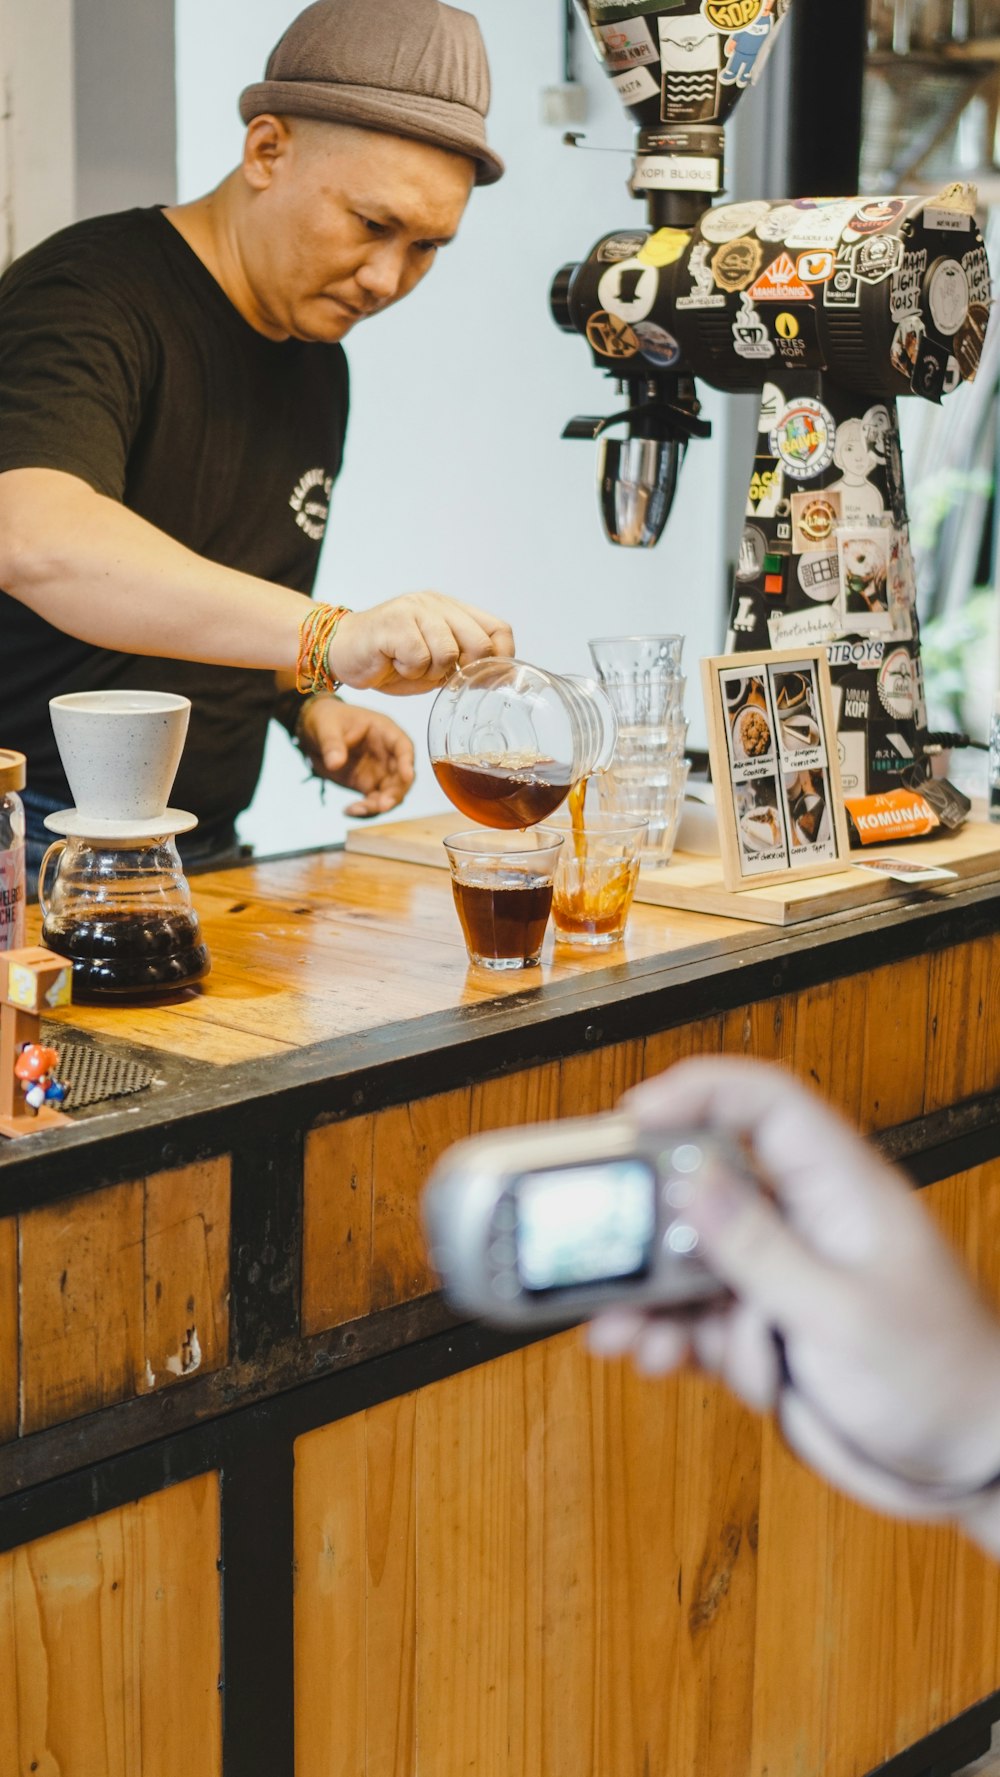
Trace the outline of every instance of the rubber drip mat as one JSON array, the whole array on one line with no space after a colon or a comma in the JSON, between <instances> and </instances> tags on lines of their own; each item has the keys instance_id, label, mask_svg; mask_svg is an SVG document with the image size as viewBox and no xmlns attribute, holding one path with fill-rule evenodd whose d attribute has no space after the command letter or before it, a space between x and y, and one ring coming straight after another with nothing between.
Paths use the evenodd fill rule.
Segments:
<instances>
[{"instance_id":1,"label":"rubber drip mat","mask_svg":"<svg viewBox=\"0 0 1000 1777\"><path fill-rule=\"evenodd\" d=\"M107 1100L137 1093L147 1088L156 1077L154 1070L146 1065L87 1044L62 1043L55 1039L59 1054L56 1077L66 1089L65 1110L72 1111L99 1104Z\"/></svg>"}]
</instances>

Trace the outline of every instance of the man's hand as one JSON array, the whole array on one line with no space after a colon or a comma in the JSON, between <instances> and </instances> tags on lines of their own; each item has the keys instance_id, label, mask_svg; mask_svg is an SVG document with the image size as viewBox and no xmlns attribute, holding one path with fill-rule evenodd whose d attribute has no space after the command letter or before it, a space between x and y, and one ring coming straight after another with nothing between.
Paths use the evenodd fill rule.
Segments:
<instances>
[{"instance_id":1,"label":"man's hand","mask_svg":"<svg viewBox=\"0 0 1000 1777\"><path fill-rule=\"evenodd\" d=\"M361 799L346 806L347 816L368 817L386 812L398 805L406 795L414 779L414 751L409 737L387 715L346 704L333 697L317 697L305 706L297 728L297 738L316 775L359 792Z\"/></svg>"},{"instance_id":2,"label":"man's hand","mask_svg":"<svg viewBox=\"0 0 1000 1777\"><path fill-rule=\"evenodd\" d=\"M514 655L514 640L509 626L492 614L433 592L404 595L364 611L351 612L340 620L328 657L332 671L338 680L357 689L374 689L398 695L422 693L440 686L457 665L465 665L481 658Z\"/></svg>"},{"instance_id":3,"label":"man's hand","mask_svg":"<svg viewBox=\"0 0 1000 1777\"><path fill-rule=\"evenodd\" d=\"M831 1108L779 1069L722 1057L687 1062L629 1094L625 1104L641 1126L658 1131L701 1124L747 1138L776 1201L770 1202L733 1177L708 1176L685 1214L697 1231L702 1256L734 1293L729 1307L697 1317L608 1313L590 1331L591 1349L610 1356L632 1349L643 1370L663 1373L691 1359L722 1376L751 1407L777 1409L786 1439L803 1459L845 1491L878 1508L909 1516L961 1515L971 1533L1000 1553L1000 1501L995 1493L976 1499L975 1488L1000 1471L1000 1325L905 1182ZM789 1374L783 1378L775 1333L781 1336ZM934 1489L957 1503L937 1504Z\"/></svg>"}]
</instances>

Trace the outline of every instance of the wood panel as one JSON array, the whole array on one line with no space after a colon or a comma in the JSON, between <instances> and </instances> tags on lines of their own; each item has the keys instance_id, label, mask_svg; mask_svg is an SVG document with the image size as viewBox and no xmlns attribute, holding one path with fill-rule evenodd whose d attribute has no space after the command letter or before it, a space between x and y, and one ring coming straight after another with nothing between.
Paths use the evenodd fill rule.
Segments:
<instances>
[{"instance_id":1,"label":"wood panel","mask_svg":"<svg viewBox=\"0 0 1000 1777\"><path fill-rule=\"evenodd\" d=\"M725 1396L693 1380L678 1385L643 1381L624 1367L591 1364L570 1334L300 1439L296 1451L296 1618L298 1777L436 1777L439 1772L475 1770L479 1777L549 1777L555 1771L613 1771L625 1777L665 1777L676 1772L731 1777L745 1764L751 1694L756 1548L759 1428ZM316 1685L316 1672L333 1675L330 1691ZM367 1671L367 1703L360 1709L363 1672Z\"/></svg>"},{"instance_id":2,"label":"wood panel","mask_svg":"<svg viewBox=\"0 0 1000 1777\"><path fill-rule=\"evenodd\" d=\"M222 1366L228 1358L230 1160L223 1157L108 1188L78 1199L28 1212L19 1222L21 1410L22 1435Z\"/></svg>"},{"instance_id":3,"label":"wood panel","mask_svg":"<svg viewBox=\"0 0 1000 1777\"><path fill-rule=\"evenodd\" d=\"M18 1282L17 1227L15 1218L0 1219L0 1444L15 1436L17 1428L19 1372L18 1333Z\"/></svg>"},{"instance_id":4,"label":"wood panel","mask_svg":"<svg viewBox=\"0 0 1000 1777\"><path fill-rule=\"evenodd\" d=\"M995 1089L1000 1082L1000 939L988 938L938 953L931 958L928 1004L929 1030L926 1063L925 1109L931 1112L979 1092Z\"/></svg>"},{"instance_id":5,"label":"wood panel","mask_svg":"<svg viewBox=\"0 0 1000 1777\"><path fill-rule=\"evenodd\" d=\"M551 1120L559 1114L561 1063L542 1064L534 1068L476 1084L472 1089L471 1132L476 1133Z\"/></svg>"},{"instance_id":6,"label":"wood panel","mask_svg":"<svg viewBox=\"0 0 1000 1777\"><path fill-rule=\"evenodd\" d=\"M428 1262L419 1213L420 1194L433 1162L456 1141L469 1134L471 1123L471 1089L462 1089L386 1110L376 1118L374 1140L372 1306L376 1309L411 1300L436 1288L436 1280Z\"/></svg>"},{"instance_id":7,"label":"wood panel","mask_svg":"<svg viewBox=\"0 0 1000 1777\"><path fill-rule=\"evenodd\" d=\"M864 1114L868 1128L879 1131L916 1118L923 1114L929 1028L930 959L920 956L873 972L867 980L864 1038ZM854 1032L851 1041L857 1044L862 1033Z\"/></svg>"},{"instance_id":8,"label":"wood panel","mask_svg":"<svg viewBox=\"0 0 1000 1777\"><path fill-rule=\"evenodd\" d=\"M297 1440L295 1458L295 1560L296 1773L308 1777L416 1777L416 1560L415 1395L388 1402L380 1409L313 1432Z\"/></svg>"},{"instance_id":9,"label":"wood panel","mask_svg":"<svg viewBox=\"0 0 1000 1777\"><path fill-rule=\"evenodd\" d=\"M858 1777L1000 1687L1000 1569L949 1529L895 1525L833 1494L787 1452L771 1425L759 1425L714 1384L693 1375L650 1383L623 1366L590 1363L571 1334L465 1373L299 1442L296 1465L324 1534L297 1532L300 1777L359 1771L409 1777L472 1769L482 1777L551 1777L552 1771L614 1771L617 1777L810 1777L823 1770ZM926 1199L1000 1303L1000 1163L933 1188ZM340 1673L333 1700L318 1702L306 1680L310 1657ZM372 1618L372 1577L387 1575L385 1524L392 1523L397 1568ZM840 1040L851 1004L821 1000L819 1024ZM770 1019L739 1041L781 1048L788 1026ZM827 1079L845 1097L859 1078L854 1060L843 1056ZM369 1567L362 1610L359 1535Z\"/></svg>"},{"instance_id":10,"label":"wood panel","mask_svg":"<svg viewBox=\"0 0 1000 1777\"><path fill-rule=\"evenodd\" d=\"M220 1669L219 1508L217 1476L208 1474L0 1556L0 1669L5 1675L4 1707L0 1710L0 1770L13 1777L35 1771L46 1777L221 1777Z\"/></svg>"},{"instance_id":11,"label":"wood panel","mask_svg":"<svg viewBox=\"0 0 1000 1777\"><path fill-rule=\"evenodd\" d=\"M219 1157L184 1168L152 1175L145 1180L144 1225L144 1380L148 1389L161 1388L189 1375L218 1370L228 1359L228 1325L230 1194L230 1158Z\"/></svg>"},{"instance_id":12,"label":"wood panel","mask_svg":"<svg viewBox=\"0 0 1000 1777\"><path fill-rule=\"evenodd\" d=\"M373 1188L375 1117L363 1116L317 1127L307 1132L304 1153L304 1207L302 1301L302 1330L308 1336L367 1315L372 1306Z\"/></svg>"},{"instance_id":13,"label":"wood panel","mask_svg":"<svg viewBox=\"0 0 1000 1777\"><path fill-rule=\"evenodd\" d=\"M613 1110L625 1092L643 1078L645 1041L640 1040L602 1047L593 1051L567 1057L559 1063L558 1113L559 1117L572 1117Z\"/></svg>"},{"instance_id":14,"label":"wood panel","mask_svg":"<svg viewBox=\"0 0 1000 1777\"><path fill-rule=\"evenodd\" d=\"M144 1388L143 1339L143 1188L139 1180L31 1212L20 1219L22 1414L23 1435L134 1395Z\"/></svg>"}]
</instances>

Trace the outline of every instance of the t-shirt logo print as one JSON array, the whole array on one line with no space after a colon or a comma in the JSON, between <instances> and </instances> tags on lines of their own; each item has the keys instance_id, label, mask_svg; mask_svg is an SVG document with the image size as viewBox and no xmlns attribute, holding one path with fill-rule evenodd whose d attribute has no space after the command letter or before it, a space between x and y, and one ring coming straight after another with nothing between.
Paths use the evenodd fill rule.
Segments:
<instances>
[{"instance_id":1,"label":"t-shirt logo print","mask_svg":"<svg viewBox=\"0 0 1000 1777\"><path fill-rule=\"evenodd\" d=\"M295 522L310 538L318 542L323 539L329 514L329 504L332 491L332 477L322 468L312 468L300 478L289 499L289 504L295 515Z\"/></svg>"}]
</instances>

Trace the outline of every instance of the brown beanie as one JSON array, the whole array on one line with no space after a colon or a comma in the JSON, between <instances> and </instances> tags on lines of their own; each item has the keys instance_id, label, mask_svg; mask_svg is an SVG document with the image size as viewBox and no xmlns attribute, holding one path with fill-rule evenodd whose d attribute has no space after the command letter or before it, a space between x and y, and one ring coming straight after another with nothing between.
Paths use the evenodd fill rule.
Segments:
<instances>
[{"instance_id":1,"label":"brown beanie","mask_svg":"<svg viewBox=\"0 0 1000 1777\"><path fill-rule=\"evenodd\" d=\"M317 0L294 20L269 56L264 81L244 89L239 102L244 123L265 112L357 125L421 141L470 157L476 162L478 184L493 183L503 175L503 163L486 144L485 119L490 103L490 81L486 52L477 22L471 14L435 0Z\"/></svg>"}]
</instances>

